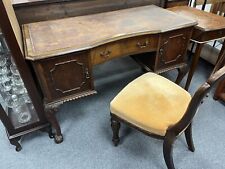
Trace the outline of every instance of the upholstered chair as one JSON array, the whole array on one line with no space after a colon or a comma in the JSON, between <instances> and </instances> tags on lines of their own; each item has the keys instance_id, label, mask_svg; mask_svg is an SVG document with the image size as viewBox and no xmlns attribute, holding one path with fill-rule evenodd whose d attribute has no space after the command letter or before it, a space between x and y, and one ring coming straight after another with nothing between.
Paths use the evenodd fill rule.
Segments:
<instances>
[{"instance_id":1,"label":"upholstered chair","mask_svg":"<svg viewBox=\"0 0 225 169\"><path fill-rule=\"evenodd\" d=\"M191 124L200 104L201 104L204 97L218 81L225 79L225 65L219 66L217 65L223 63L225 56L225 51L222 57L221 57L215 68L223 67L218 70L213 72L207 81L203 84L200 87L196 92L193 97L185 90L171 81L159 75L152 73L147 73L130 82L110 103L111 117L111 125L113 133L112 141L116 147L120 142L119 136L120 122L126 123L130 126L150 136L156 137L164 140L163 149L164 158L168 169L175 169L172 154L173 144L177 137L183 133L185 133L185 135L189 150L193 152L195 150L192 138L192 129Z\"/></svg>"}]
</instances>

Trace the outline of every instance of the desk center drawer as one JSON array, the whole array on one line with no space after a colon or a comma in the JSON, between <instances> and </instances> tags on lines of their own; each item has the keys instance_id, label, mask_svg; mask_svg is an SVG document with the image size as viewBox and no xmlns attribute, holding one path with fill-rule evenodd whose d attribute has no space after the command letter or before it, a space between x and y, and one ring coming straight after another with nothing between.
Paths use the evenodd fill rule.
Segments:
<instances>
[{"instance_id":1,"label":"desk center drawer","mask_svg":"<svg viewBox=\"0 0 225 169\"><path fill-rule=\"evenodd\" d=\"M143 35L141 36L120 40L106 44L99 46L93 49L92 48L91 54L92 64L94 65L102 63L111 59L124 56L141 53L153 51L157 51L158 37L157 35Z\"/></svg>"}]
</instances>

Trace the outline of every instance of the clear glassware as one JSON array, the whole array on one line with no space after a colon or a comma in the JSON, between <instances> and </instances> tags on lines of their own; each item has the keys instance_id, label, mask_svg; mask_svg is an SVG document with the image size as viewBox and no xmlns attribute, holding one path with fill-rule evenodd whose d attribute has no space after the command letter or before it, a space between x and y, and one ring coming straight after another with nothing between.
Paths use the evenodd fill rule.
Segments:
<instances>
[{"instance_id":1,"label":"clear glassware","mask_svg":"<svg viewBox=\"0 0 225 169\"><path fill-rule=\"evenodd\" d=\"M26 123L30 121L32 116L31 115L25 104L20 106L18 106L16 111L18 112L18 122L22 124L25 123Z\"/></svg>"},{"instance_id":2,"label":"clear glassware","mask_svg":"<svg viewBox=\"0 0 225 169\"><path fill-rule=\"evenodd\" d=\"M12 91L12 93L15 94L19 95L20 94L24 94L26 91L25 87L22 85L12 85L12 89L11 87Z\"/></svg>"},{"instance_id":3,"label":"clear glassware","mask_svg":"<svg viewBox=\"0 0 225 169\"><path fill-rule=\"evenodd\" d=\"M0 74L0 83L4 83L11 80L11 77L7 74Z\"/></svg>"},{"instance_id":4,"label":"clear glassware","mask_svg":"<svg viewBox=\"0 0 225 169\"><path fill-rule=\"evenodd\" d=\"M15 94L10 95L12 94L8 94L5 99L6 105L10 108L15 108L22 104L23 102L22 98L19 97Z\"/></svg>"},{"instance_id":5,"label":"clear glassware","mask_svg":"<svg viewBox=\"0 0 225 169\"><path fill-rule=\"evenodd\" d=\"M7 59L4 55L0 55L0 66L5 66L6 65Z\"/></svg>"},{"instance_id":6,"label":"clear glassware","mask_svg":"<svg viewBox=\"0 0 225 169\"><path fill-rule=\"evenodd\" d=\"M5 92L9 92L12 88L12 81L10 80L8 81L4 81L6 82L2 83L2 87L1 91Z\"/></svg>"},{"instance_id":7,"label":"clear glassware","mask_svg":"<svg viewBox=\"0 0 225 169\"><path fill-rule=\"evenodd\" d=\"M27 103L31 103L31 100L27 92L23 94L23 98L26 104Z\"/></svg>"},{"instance_id":8,"label":"clear glassware","mask_svg":"<svg viewBox=\"0 0 225 169\"><path fill-rule=\"evenodd\" d=\"M20 76L21 75L18 75L12 74L12 82L17 85L24 85L22 80Z\"/></svg>"},{"instance_id":9,"label":"clear glassware","mask_svg":"<svg viewBox=\"0 0 225 169\"><path fill-rule=\"evenodd\" d=\"M4 49L2 43L0 43L0 54L3 54L4 53Z\"/></svg>"},{"instance_id":10,"label":"clear glassware","mask_svg":"<svg viewBox=\"0 0 225 169\"><path fill-rule=\"evenodd\" d=\"M19 75L19 72L15 64L11 64L10 67L10 71L13 73L11 74L18 75Z\"/></svg>"},{"instance_id":11,"label":"clear glassware","mask_svg":"<svg viewBox=\"0 0 225 169\"><path fill-rule=\"evenodd\" d=\"M0 66L0 74L6 74L10 73L9 69L5 66Z\"/></svg>"}]
</instances>

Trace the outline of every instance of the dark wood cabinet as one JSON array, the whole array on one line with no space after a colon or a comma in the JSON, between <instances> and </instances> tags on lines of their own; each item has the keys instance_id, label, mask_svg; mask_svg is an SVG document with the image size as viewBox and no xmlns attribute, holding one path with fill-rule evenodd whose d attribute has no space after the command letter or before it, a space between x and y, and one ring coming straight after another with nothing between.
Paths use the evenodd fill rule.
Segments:
<instances>
[{"instance_id":1,"label":"dark wood cabinet","mask_svg":"<svg viewBox=\"0 0 225 169\"><path fill-rule=\"evenodd\" d=\"M179 67L179 66L187 63L185 57L189 40L191 36L192 31L188 30L193 28L189 28L187 29L183 29L175 31L172 31L166 34L162 34L160 38L159 50L158 50L155 63L153 66L154 68L152 69L156 72L162 72L167 70L171 68Z\"/></svg>"},{"instance_id":2,"label":"dark wood cabinet","mask_svg":"<svg viewBox=\"0 0 225 169\"><path fill-rule=\"evenodd\" d=\"M73 53L59 56L55 57L32 62L34 70L35 70L38 81L43 93L44 99L45 104L49 104L78 98L96 93L94 90L92 75L92 68L91 66L89 52L79 52L77 53Z\"/></svg>"}]
</instances>

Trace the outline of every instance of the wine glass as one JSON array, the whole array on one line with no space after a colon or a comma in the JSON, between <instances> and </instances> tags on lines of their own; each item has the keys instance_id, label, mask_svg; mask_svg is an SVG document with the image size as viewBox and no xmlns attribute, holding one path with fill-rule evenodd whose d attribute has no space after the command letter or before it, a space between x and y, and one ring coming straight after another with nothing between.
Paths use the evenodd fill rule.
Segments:
<instances>
[{"instance_id":1,"label":"wine glass","mask_svg":"<svg viewBox=\"0 0 225 169\"><path fill-rule=\"evenodd\" d=\"M10 71L11 69L12 74L17 75L19 75L19 72L15 64L11 64L10 67Z\"/></svg>"},{"instance_id":2,"label":"wine glass","mask_svg":"<svg viewBox=\"0 0 225 169\"><path fill-rule=\"evenodd\" d=\"M11 77L7 74L0 74L0 83L5 83L6 81L10 81L11 79Z\"/></svg>"},{"instance_id":3,"label":"wine glass","mask_svg":"<svg viewBox=\"0 0 225 169\"><path fill-rule=\"evenodd\" d=\"M0 55L0 66L5 66L6 62L7 62L7 58L3 55Z\"/></svg>"},{"instance_id":4,"label":"wine glass","mask_svg":"<svg viewBox=\"0 0 225 169\"><path fill-rule=\"evenodd\" d=\"M23 82L23 81L20 76L21 75L12 74L12 80L15 85L24 85Z\"/></svg>"},{"instance_id":5,"label":"wine glass","mask_svg":"<svg viewBox=\"0 0 225 169\"><path fill-rule=\"evenodd\" d=\"M25 123L29 122L30 121L32 116L31 115L26 106L25 105L25 104L22 105L17 108L17 111L19 111L18 116L18 122L22 124Z\"/></svg>"}]
</instances>

